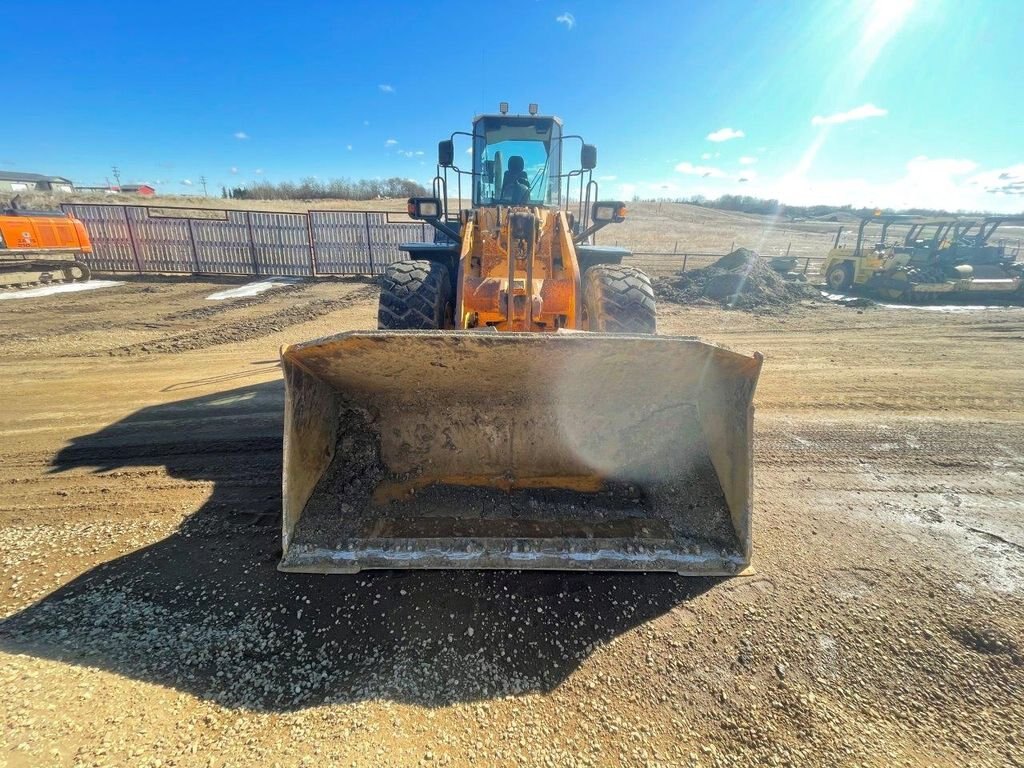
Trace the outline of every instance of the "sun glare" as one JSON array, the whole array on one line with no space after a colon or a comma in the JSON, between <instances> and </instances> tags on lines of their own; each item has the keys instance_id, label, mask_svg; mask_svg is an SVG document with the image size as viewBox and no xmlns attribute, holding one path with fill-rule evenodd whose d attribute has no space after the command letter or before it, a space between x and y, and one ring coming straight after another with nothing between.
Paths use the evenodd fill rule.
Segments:
<instances>
[{"instance_id":1,"label":"sun glare","mask_svg":"<svg viewBox=\"0 0 1024 768\"><path fill-rule=\"evenodd\" d=\"M858 85L871 69L878 57L889 42L903 27L915 5L915 0L874 0L866 4L863 10L863 24L855 61L859 74Z\"/></svg>"}]
</instances>

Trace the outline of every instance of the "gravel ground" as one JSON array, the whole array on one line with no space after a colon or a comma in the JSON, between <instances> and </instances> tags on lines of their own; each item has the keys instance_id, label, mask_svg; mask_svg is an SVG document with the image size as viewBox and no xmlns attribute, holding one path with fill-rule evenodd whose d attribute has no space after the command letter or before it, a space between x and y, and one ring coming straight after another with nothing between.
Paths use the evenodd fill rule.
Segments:
<instances>
[{"instance_id":1,"label":"gravel ground","mask_svg":"<svg viewBox=\"0 0 1024 768\"><path fill-rule=\"evenodd\" d=\"M767 354L756 416L755 576L732 579L689 579L658 575L479 572L368 572L348 578L279 574L281 384L274 360L278 345L372 323L373 303L345 284L323 284L204 315L202 301L215 287L188 282L130 286L122 295L75 295L73 311L41 301L0 308L0 368L11 407L0 414L0 602L0 714L4 727L0 766L469 765L1024 765L1024 599L1024 418L1017 349L1024 333L1022 310L963 313L805 308L774 317L667 306L658 318L663 333L691 333ZM144 355L94 355L250 317L261 333L186 351L161 346ZM259 319L308 298L345 304L265 328Z\"/></svg>"}]
</instances>

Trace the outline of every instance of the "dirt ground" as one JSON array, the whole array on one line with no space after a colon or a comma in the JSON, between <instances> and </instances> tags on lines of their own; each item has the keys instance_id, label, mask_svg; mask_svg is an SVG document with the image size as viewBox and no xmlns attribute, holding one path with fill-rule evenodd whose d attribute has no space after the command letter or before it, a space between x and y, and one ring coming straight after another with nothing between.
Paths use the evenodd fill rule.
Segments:
<instances>
[{"instance_id":1,"label":"dirt ground","mask_svg":"<svg viewBox=\"0 0 1024 768\"><path fill-rule=\"evenodd\" d=\"M205 301L223 282L148 279L96 291L0 302L0 374L6 406L0 413L0 715L4 727L0 766L641 765L1024 765L1024 378L1021 374L1024 309L940 311L810 305L772 316L665 305L659 317L660 333L694 334L767 357L756 400L755 575L736 579L691 579L662 575L471 572L366 572L350 578L278 574L282 393L277 358L279 345L375 324L375 287L360 281L311 282L231 303Z\"/></svg>"}]
</instances>

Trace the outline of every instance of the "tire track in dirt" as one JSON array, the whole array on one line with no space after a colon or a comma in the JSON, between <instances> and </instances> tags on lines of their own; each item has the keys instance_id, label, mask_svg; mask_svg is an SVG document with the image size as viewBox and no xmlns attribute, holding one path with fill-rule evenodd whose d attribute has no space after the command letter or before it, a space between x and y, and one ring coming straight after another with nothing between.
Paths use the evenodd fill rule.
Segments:
<instances>
[{"instance_id":1,"label":"tire track in dirt","mask_svg":"<svg viewBox=\"0 0 1024 768\"><path fill-rule=\"evenodd\" d=\"M271 335L289 326L306 323L365 300L376 292L376 288L369 286L338 299L318 299L280 309L269 314L245 317L236 321L207 328L203 328L127 345L96 354L116 357L158 353L171 354L204 349L214 346L242 342Z\"/></svg>"}]
</instances>

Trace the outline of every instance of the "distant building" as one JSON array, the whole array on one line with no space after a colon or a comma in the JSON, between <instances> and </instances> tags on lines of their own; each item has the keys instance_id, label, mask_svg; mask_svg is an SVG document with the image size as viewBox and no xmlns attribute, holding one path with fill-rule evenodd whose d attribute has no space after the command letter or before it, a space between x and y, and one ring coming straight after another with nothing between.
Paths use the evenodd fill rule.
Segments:
<instances>
[{"instance_id":1,"label":"distant building","mask_svg":"<svg viewBox=\"0 0 1024 768\"><path fill-rule=\"evenodd\" d=\"M146 197L153 197L156 193L155 187L145 184L112 186L107 187L87 186L76 186L75 189L81 192L101 192L109 194L134 194Z\"/></svg>"},{"instance_id":2,"label":"distant building","mask_svg":"<svg viewBox=\"0 0 1024 768\"><path fill-rule=\"evenodd\" d=\"M62 177L38 174L7 171L0 170L0 193L15 193L30 191L46 191L69 192L74 191L74 184L69 180Z\"/></svg>"},{"instance_id":3,"label":"distant building","mask_svg":"<svg viewBox=\"0 0 1024 768\"><path fill-rule=\"evenodd\" d=\"M156 191L154 187L146 184L139 184L137 185L121 185L119 188L115 187L115 189L119 189L120 192L127 194L135 194L146 197L151 197L155 195Z\"/></svg>"}]
</instances>

